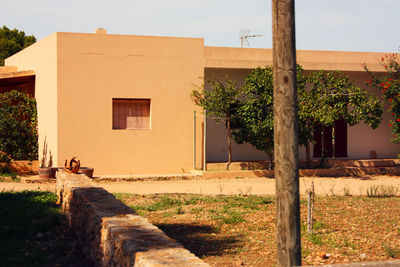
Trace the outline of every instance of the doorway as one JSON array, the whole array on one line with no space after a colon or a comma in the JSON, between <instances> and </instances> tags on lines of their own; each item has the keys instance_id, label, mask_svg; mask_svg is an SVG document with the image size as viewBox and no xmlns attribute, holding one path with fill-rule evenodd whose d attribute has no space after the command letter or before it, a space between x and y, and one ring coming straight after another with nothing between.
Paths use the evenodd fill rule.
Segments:
<instances>
[{"instance_id":1,"label":"doorway","mask_svg":"<svg viewBox=\"0 0 400 267\"><path fill-rule=\"evenodd\" d=\"M323 130L324 141L323 139L324 144L325 154L326 157L332 157L333 148L332 143L332 126L328 127L322 127L321 125L317 125L317 130L314 135L314 139L316 142L313 148L313 157L316 158L322 157L322 132ZM339 120L334 123L335 135L335 157L347 157L347 123L343 120Z\"/></svg>"}]
</instances>

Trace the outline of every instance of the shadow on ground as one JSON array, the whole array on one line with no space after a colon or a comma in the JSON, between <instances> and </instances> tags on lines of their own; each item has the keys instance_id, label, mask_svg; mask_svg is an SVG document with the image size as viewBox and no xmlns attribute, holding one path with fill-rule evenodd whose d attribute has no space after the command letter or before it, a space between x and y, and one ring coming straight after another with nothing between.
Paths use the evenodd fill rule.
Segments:
<instances>
[{"instance_id":1,"label":"shadow on ground","mask_svg":"<svg viewBox=\"0 0 400 267\"><path fill-rule=\"evenodd\" d=\"M156 226L163 230L167 235L175 240L197 256L201 258L204 256L220 255L225 254L230 254L238 248L242 246L237 236L231 236L224 238L218 237L218 230L214 227L210 226L186 224L157 224Z\"/></svg>"},{"instance_id":2,"label":"shadow on ground","mask_svg":"<svg viewBox=\"0 0 400 267\"><path fill-rule=\"evenodd\" d=\"M0 266L91 266L80 250L72 232L67 225L65 217L61 213L60 208L55 204L57 198L54 193L37 191L7 192L0 192L0 241Z\"/></svg>"}]
</instances>

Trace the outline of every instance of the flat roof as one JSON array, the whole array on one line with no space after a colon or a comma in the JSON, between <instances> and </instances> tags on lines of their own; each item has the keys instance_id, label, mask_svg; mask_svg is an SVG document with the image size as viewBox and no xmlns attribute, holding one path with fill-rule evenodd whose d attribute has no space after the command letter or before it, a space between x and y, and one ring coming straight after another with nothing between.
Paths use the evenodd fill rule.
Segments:
<instances>
[{"instance_id":1,"label":"flat roof","mask_svg":"<svg viewBox=\"0 0 400 267\"><path fill-rule=\"evenodd\" d=\"M1 73L0 71L0 79L2 80L6 79L21 80L26 79L24 78L28 77L35 76L35 72L31 70L26 70L28 71L21 71L7 72Z\"/></svg>"},{"instance_id":2,"label":"flat roof","mask_svg":"<svg viewBox=\"0 0 400 267\"><path fill-rule=\"evenodd\" d=\"M326 51L301 50L297 50L297 63L301 65L306 70L326 70L331 71L335 70L346 71L364 71L363 65L365 62L371 71L379 72L383 72L384 70L383 66L379 63L380 58L387 53L363 52ZM249 69L253 69L257 67L263 67L267 65L272 65L272 49L248 48L214 47L205 47L204 54L205 60L204 64L205 68Z\"/></svg>"}]
</instances>

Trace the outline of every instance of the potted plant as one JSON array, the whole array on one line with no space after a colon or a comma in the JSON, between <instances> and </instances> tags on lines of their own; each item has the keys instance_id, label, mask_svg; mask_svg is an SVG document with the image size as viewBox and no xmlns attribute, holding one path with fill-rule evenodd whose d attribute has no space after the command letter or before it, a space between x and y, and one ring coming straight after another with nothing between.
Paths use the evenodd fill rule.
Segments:
<instances>
[{"instance_id":1,"label":"potted plant","mask_svg":"<svg viewBox=\"0 0 400 267\"><path fill-rule=\"evenodd\" d=\"M57 169L52 167L53 163L53 161L51 151L49 153L49 159L47 163L47 146L46 137L44 141L43 153L40 166L38 170L39 176L39 178L55 178Z\"/></svg>"},{"instance_id":2,"label":"potted plant","mask_svg":"<svg viewBox=\"0 0 400 267\"><path fill-rule=\"evenodd\" d=\"M89 178L93 178L94 168L86 167L80 167L80 172L85 175L89 177Z\"/></svg>"}]
</instances>

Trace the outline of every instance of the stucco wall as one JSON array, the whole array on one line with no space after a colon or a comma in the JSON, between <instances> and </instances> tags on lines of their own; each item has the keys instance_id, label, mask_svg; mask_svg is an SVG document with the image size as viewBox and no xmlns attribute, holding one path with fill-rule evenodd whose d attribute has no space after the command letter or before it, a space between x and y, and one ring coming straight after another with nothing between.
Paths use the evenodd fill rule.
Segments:
<instances>
[{"instance_id":1,"label":"stucco wall","mask_svg":"<svg viewBox=\"0 0 400 267\"><path fill-rule=\"evenodd\" d=\"M78 156L84 166L95 167L95 174L148 174L189 172L193 167L193 112L196 108L189 97L195 83L201 84L199 77L204 76L203 39L115 35L58 33L58 42L59 96L58 128L60 133L58 154L59 164L63 164L63 160L72 156ZM143 130L112 130L112 98L151 98L151 129ZM201 120L198 120L197 135L197 167L201 168Z\"/></svg>"},{"instance_id":2,"label":"stucco wall","mask_svg":"<svg viewBox=\"0 0 400 267\"><path fill-rule=\"evenodd\" d=\"M53 162L57 162L58 146L57 109L58 111L57 100L57 34L53 34L45 38L14 55L5 60L5 65L12 65L17 66L18 71L22 71L33 70L35 73L35 97L37 101L39 137L39 160L42 156L43 143L45 138L48 144L48 154L51 150L53 157Z\"/></svg>"}]
</instances>

